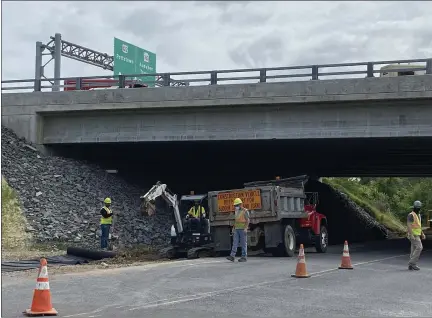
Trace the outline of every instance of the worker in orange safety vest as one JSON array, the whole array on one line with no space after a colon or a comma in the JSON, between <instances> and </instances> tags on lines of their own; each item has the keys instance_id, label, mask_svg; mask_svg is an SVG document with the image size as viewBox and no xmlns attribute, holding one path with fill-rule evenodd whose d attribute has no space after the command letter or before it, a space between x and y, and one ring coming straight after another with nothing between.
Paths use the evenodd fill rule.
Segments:
<instances>
[{"instance_id":1,"label":"worker in orange safety vest","mask_svg":"<svg viewBox=\"0 0 432 318\"><path fill-rule=\"evenodd\" d=\"M233 262L235 258L239 242L242 250L241 258L237 261L242 262L247 262L247 231L249 226L250 218L249 211L243 207L242 199L236 198L233 203L235 210L235 221L233 230L233 243L231 253L227 258L229 260Z\"/></svg>"}]
</instances>

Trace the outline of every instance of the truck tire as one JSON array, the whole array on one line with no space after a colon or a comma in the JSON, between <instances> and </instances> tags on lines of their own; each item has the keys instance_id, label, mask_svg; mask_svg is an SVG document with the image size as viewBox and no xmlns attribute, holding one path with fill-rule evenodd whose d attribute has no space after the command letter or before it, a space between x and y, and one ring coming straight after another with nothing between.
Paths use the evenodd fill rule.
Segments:
<instances>
[{"instance_id":1,"label":"truck tire","mask_svg":"<svg viewBox=\"0 0 432 318\"><path fill-rule=\"evenodd\" d=\"M315 247L317 252L320 253L326 253L328 246L328 232L326 226L322 225L320 229L320 233L315 238Z\"/></svg>"},{"instance_id":2,"label":"truck tire","mask_svg":"<svg viewBox=\"0 0 432 318\"><path fill-rule=\"evenodd\" d=\"M291 225L285 225L283 233L283 243L279 245L279 247L272 252L273 256L284 256L293 257L295 253L296 247L296 236L294 231Z\"/></svg>"}]
</instances>

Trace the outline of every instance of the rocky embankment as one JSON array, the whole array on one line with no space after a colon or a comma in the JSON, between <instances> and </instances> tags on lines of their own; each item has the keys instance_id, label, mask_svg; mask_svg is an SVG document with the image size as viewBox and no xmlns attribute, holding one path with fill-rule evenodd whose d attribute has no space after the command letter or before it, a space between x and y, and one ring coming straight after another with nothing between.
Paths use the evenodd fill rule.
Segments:
<instances>
[{"instance_id":1,"label":"rocky embankment","mask_svg":"<svg viewBox=\"0 0 432 318\"><path fill-rule=\"evenodd\" d=\"M307 191L319 193L319 203L317 207L317 211L327 216L328 222L330 244L338 244L343 243L346 239L350 242L359 242L373 240L378 240L387 238L391 233L381 224L361 207L356 204L346 195L326 184L316 181L309 181L307 185Z\"/></svg>"},{"instance_id":2,"label":"rocky embankment","mask_svg":"<svg viewBox=\"0 0 432 318\"><path fill-rule=\"evenodd\" d=\"M151 217L141 215L139 211L140 197L144 190L129 184L117 175L110 174L94 165L66 158L43 155L23 139L18 138L12 131L2 126L2 174L10 185L18 192L23 211L27 219L26 231L30 232L34 242L62 241L85 247L99 247L99 213L104 197L110 197L113 201L113 210L117 217L115 228L115 234L119 236L119 244L127 247L136 244L159 245L166 244L169 240L170 226L169 215L161 213Z\"/></svg>"}]
</instances>

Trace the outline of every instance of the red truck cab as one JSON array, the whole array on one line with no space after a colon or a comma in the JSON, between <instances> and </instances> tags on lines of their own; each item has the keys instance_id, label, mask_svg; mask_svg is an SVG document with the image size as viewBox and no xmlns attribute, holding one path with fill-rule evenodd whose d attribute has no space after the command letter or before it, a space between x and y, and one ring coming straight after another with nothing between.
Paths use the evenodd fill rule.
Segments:
<instances>
[{"instance_id":1,"label":"red truck cab","mask_svg":"<svg viewBox=\"0 0 432 318\"><path fill-rule=\"evenodd\" d=\"M308 216L307 218L303 218L299 220L300 233L301 240L312 244L306 244L308 245L315 245L317 252L325 252L327 248L328 244L328 239L327 220L326 216L320 213L316 210L318 203L318 193L306 193L307 198L305 201L304 209Z\"/></svg>"}]
</instances>

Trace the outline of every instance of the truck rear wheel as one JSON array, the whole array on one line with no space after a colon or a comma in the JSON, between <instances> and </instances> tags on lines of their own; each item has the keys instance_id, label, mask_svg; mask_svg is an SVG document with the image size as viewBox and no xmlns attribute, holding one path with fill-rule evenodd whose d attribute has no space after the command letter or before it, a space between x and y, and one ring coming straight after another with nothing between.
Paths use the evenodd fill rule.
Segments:
<instances>
[{"instance_id":1,"label":"truck rear wheel","mask_svg":"<svg viewBox=\"0 0 432 318\"><path fill-rule=\"evenodd\" d=\"M273 256L284 256L293 257L295 253L296 245L296 236L294 231L291 225L285 225L285 227L283 233L283 243L279 245L277 249L272 252Z\"/></svg>"},{"instance_id":2,"label":"truck rear wheel","mask_svg":"<svg viewBox=\"0 0 432 318\"><path fill-rule=\"evenodd\" d=\"M327 229L323 224L320 229L320 233L315 237L315 247L317 252L320 253L326 253L328 245L328 233Z\"/></svg>"}]
</instances>

